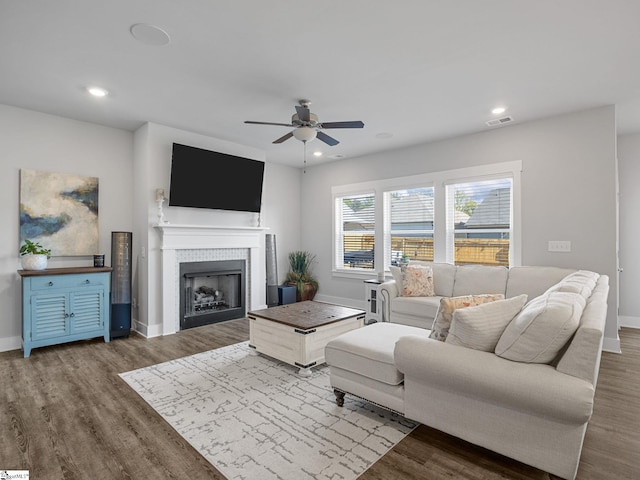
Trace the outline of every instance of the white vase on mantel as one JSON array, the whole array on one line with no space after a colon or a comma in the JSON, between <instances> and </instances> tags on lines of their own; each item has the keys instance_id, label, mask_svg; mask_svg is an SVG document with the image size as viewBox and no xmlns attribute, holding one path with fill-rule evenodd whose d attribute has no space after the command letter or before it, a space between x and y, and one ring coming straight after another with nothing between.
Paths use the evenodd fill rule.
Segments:
<instances>
[{"instance_id":1,"label":"white vase on mantel","mask_svg":"<svg viewBox=\"0 0 640 480\"><path fill-rule=\"evenodd\" d=\"M22 256L21 259L22 268L25 270L45 270L47 266L48 259L47 255L41 254L28 254Z\"/></svg>"}]
</instances>

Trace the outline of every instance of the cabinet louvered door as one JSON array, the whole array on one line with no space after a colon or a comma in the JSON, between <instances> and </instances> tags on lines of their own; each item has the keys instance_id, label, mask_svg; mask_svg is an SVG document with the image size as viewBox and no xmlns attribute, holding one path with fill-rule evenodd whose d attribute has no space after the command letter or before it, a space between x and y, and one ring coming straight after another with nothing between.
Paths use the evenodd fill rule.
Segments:
<instances>
[{"instance_id":1,"label":"cabinet louvered door","mask_svg":"<svg viewBox=\"0 0 640 480\"><path fill-rule=\"evenodd\" d=\"M52 269L49 275L28 271L19 271L22 277L23 344L24 356L29 357L33 348L103 336L105 343L110 341L109 297L110 271L109 267L73 267L71 268Z\"/></svg>"},{"instance_id":2,"label":"cabinet louvered door","mask_svg":"<svg viewBox=\"0 0 640 480\"><path fill-rule=\"evenodd\" d=\"M68 297L65 293L58 293L56 294L45 294L35 295L31 297L31 308L32 312L31 317L34 320L32 324L32 341L69 335L69 318L67 313Z\"/></svg>"},{"instance_id":3,"label":"cabinet louvered door","mask_svg":"<svg viewBox=\"0 0 640 480\"><path fill-rule=\"evenodd\" d=\"M71 334L75 334L90 331L95 331L103 327L105 319L103 314L104 296L104 289L86 289L89 291L75 292L70 294L70 322Z\"/></svg>"}]
</instances>

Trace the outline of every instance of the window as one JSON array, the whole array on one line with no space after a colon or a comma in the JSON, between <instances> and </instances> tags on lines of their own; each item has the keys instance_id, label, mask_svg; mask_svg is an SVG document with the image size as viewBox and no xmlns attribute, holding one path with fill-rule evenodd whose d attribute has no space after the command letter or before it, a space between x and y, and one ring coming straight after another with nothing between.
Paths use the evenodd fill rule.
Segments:
<instances>
[{"instance_id":1,"label":"window","mask_svg":"<svg viewBox=\"0 0 640 480\"><path fill-rule=\"evenodd\" d=\"M510 246L512 219L512 178L500 178L489 180L450 184L446 186L447 204L447 261L457 264L474 264L510 266Z\"/></svg>"},{"instance_id":2,"label":"window","mask_svg":"<svg viewBox=\"0 0 640 480\"><path fill-rule=\"evenodd\" d=\"M385 267L398 264L404 258L409 258L429 261L433 261L434 247L433 229L434 225L434 187L396 190L384 192L385 219Z\"/></svg>"},{"instance_id":3,"label":"window","mask_svg":"<svg viewBox=\"0 0 640 480\"><path fill-rule=\"evenodd\" d=\"M521 161L471 167L461 169L333 187L335 229L334 234L334 275L358 278L373 271L389 270L390 266L399 264L404 258L460 264L520 265L519 241L520 183Z\"/></svg>"},{"instance_id":4,"label":"window","mask_svg":"<svg viewBox=\"0 0 640 480\"><path fill-rule=\"evenodd\" d=\"M375 250L375 194L370 194L346 196L336 198L336 235L335 239L336 243L336 265L340 268L351 269L356 268L370 270L375 268L374 254Z\"/></svg>"}]
</instances>

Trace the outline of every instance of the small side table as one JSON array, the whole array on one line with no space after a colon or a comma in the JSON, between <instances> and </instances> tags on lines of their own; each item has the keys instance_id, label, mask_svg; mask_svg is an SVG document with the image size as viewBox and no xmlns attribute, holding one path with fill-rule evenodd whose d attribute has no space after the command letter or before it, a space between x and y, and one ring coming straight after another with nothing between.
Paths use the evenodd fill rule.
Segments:
<instances>
[{"instance_id":1,"label":"small side table","mask_svg":"<svg viewBox=\"0 0 640 480\"><path fill-rule=\"evenodd\" d=\"M379 297L378 287L382 282L375 279L364 280L365 288L365 298L366 302L365 311L365 325L382 321L382 301Z\"/></svg>"}]
</instances>

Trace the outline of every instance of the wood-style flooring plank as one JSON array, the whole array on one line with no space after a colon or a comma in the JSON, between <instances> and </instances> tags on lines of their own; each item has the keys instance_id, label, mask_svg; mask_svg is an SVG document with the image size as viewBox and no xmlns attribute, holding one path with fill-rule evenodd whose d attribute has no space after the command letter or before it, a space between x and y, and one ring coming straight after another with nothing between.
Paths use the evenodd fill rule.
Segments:
<instances>
[{"instance_id":1,"label":"wood-style flooring plank","mask_svg":"<svg viewBox=\"0 0 640 480\"><path fill-rule=\"evenodd\" d=\"M30 469L31 478L57 480L112 479L133 480L160 479L223 480L223 476L184 440L119 377L120 373L248 340L248 320L240 319L183 331L171 336L146 339L136 334L106 344L99 339L34 349L30 358L24 359L21 351L0 353L0 469ZM577 478L581 480L622 479L640 479L640 330L622 329L620 335L623 354L603 353L593 416L588 428ZM420 426L361 476L359 480L436 480L443 479L492 480L502 479L543 480L551 478L546 473L428 427Z\"/></svg>"}]
</instances>

